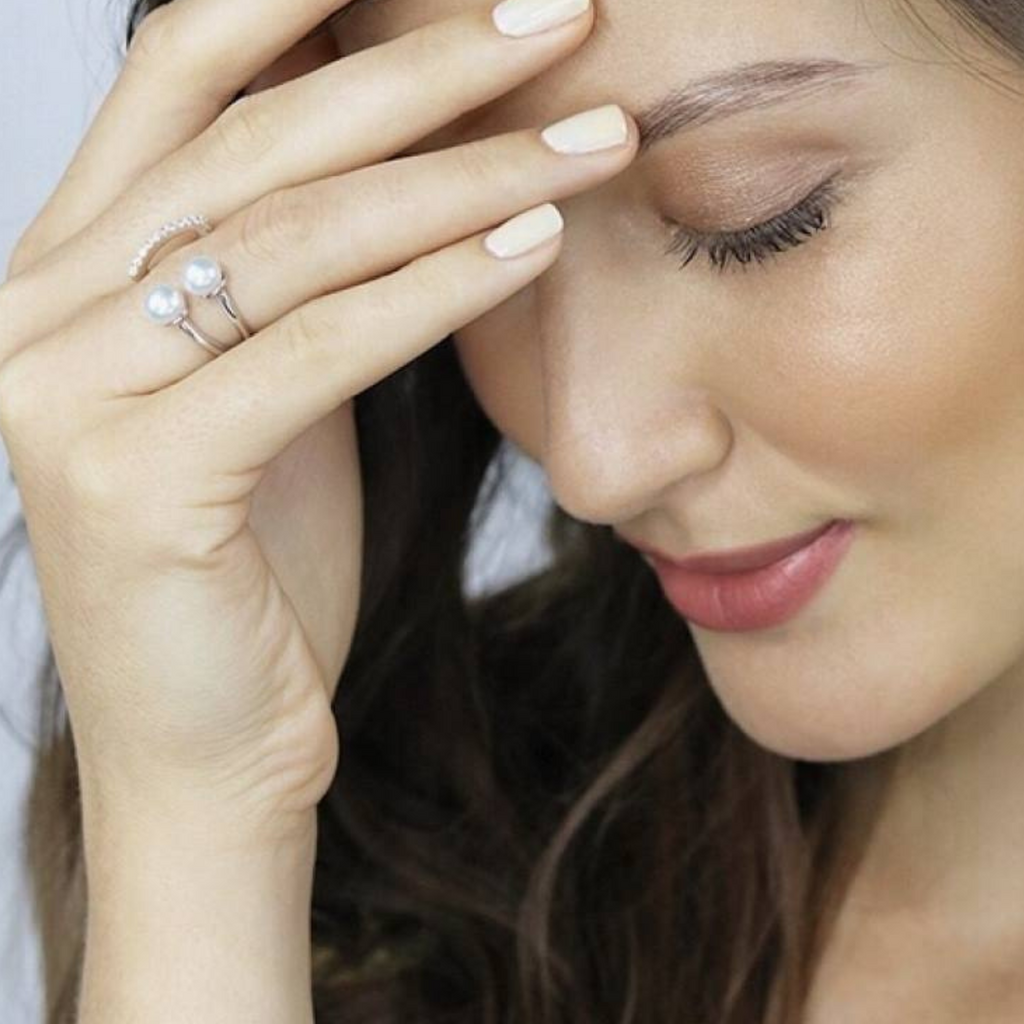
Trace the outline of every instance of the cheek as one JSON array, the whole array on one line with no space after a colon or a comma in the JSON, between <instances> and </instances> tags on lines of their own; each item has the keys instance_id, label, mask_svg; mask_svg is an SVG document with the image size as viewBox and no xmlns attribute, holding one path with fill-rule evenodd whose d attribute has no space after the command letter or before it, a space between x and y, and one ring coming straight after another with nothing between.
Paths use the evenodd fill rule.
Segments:
<instances>
[{"instance_id":1,"label":"cheek","mask_svg":"<svg viewBox=\"0 0 1024 1024\"><path fill-rule=\"evenodd\" d=\"M992 480L993 470L1024 443L1024 329L1024 218L1007 215L1017 208L1004 181L975 196L955 176L937 182L916 164L902 183L888 184L886 207L867 200L860 218L837 211L833 236L779 275L776 296L751 302L748 313L729 316L719 351L722 393L736 400L734 412L800 464L883 501L911 501L906 511L916 516L936 498L948 503L951 491ZM1009 470L1024 481L1024 464L1014 456Z\"/></svg>"},{"instance_id":2,"label":"cheek","mask_svg":"<svg viewBox=\"0 0 1024 1024\"><path fill-rule=\"evenodd\" d=\"M1014 541L1024 509L1024 223L1007 181L978 170L972 184L950 171L951 161L928 163L944 172L907 181L898 206L872 224L852 224L790 276L772 299L723 328L719 385L734 404L733 413L812 475L817 494L829 479L872 519L837 576L835 584L777 644L699 634L702 659L731 716L764 745L787 755L815 759L862 757L905 741L935 723L1016 666L1024 655L1024 550ZM746 379L736 346L743 330L762 344L747 344Z\"/></svg>"},{"instance_id":3,"label":"cheek","mask_svg":"<svg viewBox=\"0 0 1024 1024\"><path fill-rule=\"evenodd\" d=\"M539 335L534 314L535 303L532 288L527 288L454 333L454 342L457 354L467 380L485 413L498 429L529 455L537 459L543 447L544 416L543 385L540 373Z\"/></svg>"}]
</instances>

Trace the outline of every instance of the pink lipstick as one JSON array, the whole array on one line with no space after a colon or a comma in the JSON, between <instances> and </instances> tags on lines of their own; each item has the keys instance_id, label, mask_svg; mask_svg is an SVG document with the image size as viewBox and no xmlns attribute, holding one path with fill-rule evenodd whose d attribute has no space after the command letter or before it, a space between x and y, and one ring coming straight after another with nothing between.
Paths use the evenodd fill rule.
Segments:
<instances>
[{"instance_id":1,"label":"pink lipstick","mask_svg":"<svg viewBox=\"0 0 1024 1024\"><path fill-rule=\"evenodd\" d=\"M809 533L764 545L716 555L704 555L674 562L649 551L649 561L657 573L666 598L683 617L704 628L719 631L745 631L776 626L794 617L818 592L834 572L854 539L854 522L847 520L837 520Z\"/></svg>"}]
</instances>

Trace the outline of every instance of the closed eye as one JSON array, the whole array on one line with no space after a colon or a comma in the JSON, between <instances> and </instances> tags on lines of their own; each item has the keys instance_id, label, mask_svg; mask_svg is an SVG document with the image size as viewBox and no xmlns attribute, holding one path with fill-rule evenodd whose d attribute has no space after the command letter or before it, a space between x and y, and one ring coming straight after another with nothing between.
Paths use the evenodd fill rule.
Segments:
<instances>
[{"instance_id":1,"label":"closed eye","mask_svg":"<svg viewBox=\"0 0 1024 1024\"><path fill-rule=\"evenodd\" d=\"M701 251L706 252L711 266L721 272L732 263L744 269L752 261L762 264L766 259L803 244L830 225L830 216L842 197L838 184L838 171L813 189L811 193L789 210L761 224L735 232L704 233L678 228L664 254L678 256L680 269L685 268Z\"/></svg>"}]
</instances>

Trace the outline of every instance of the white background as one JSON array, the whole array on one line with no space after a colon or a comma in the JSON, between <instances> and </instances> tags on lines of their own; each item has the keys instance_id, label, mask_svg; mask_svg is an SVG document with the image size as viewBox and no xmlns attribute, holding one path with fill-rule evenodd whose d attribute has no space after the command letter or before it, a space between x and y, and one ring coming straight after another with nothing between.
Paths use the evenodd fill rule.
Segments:
<instances>
[{"instance_id":1,"label":"white background","mask_svg":"<svg viewBox=\"0 0 1024 1024\"><path fill-rule=\"evenodd\" d=\"M5 278L11 247L56 185L119 67L127 0L0 0L0 270ZM39 666L45 643L45 625L16 492L9 477L6 454L0 441L0 1024L35 1024L39 1019L39 960L29 902L22 836L24 801L32 760ZM517 576L543 562L547 553L536 527L549 498L540 469L510 448L513 486L503 492L494 514L480 531L469 568L470 589L478 589Z\"/></svg>"},{"instance_id":2,"label":"white background","mask_svg":"<svg viewBox=\"0 0 1024 1024\"><path fill-rule=\"evenodd\" d=\"M0 263L6 270L8 254L14 241L54 187L116 71L119 45L126 7L125 0L1 0L0 5L0 184Z\"/></svg>"}]
</instances>

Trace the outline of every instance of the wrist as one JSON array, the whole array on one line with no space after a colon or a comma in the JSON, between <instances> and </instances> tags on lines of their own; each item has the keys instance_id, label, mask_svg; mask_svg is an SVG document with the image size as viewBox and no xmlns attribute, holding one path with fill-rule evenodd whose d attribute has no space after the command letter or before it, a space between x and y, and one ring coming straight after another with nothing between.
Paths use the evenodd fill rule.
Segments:
<instances>
[{"instance_id":1,"label":"wrist","mask_svg":"<svg viewBox=\"0 0 1024 1024\"><path fill-rule=\"evenodd\" d=\"M185 820L148 816L141 820L103 818L102 828L91 827L84 833L88 904L81 1024L143 1020L159 1023L200 1019L206 1024L243 1020L253 1024L312 1021L309 920L316 837L315 815L304 829L273 837L214 826L209 817L199 814Z\"/></svg>"},{"instance_id":2,"label":"wrist","mask_svg":"<svg viewBox=\"0 0 1024 1024\"><path fill-rule=\"evenodd\" d=\"M120 843L127 831L141 842L188 848L194 841L230 856L233 851L266 848L305 848L316 829L316 802L320 793L301 794L269 792L270 787L236 781L220 787L205 778L192 778L146 770L113 772L107 767L101 773L93 771L79 757L79 782L85 844Z\"/></svg>"}]
</instances>

